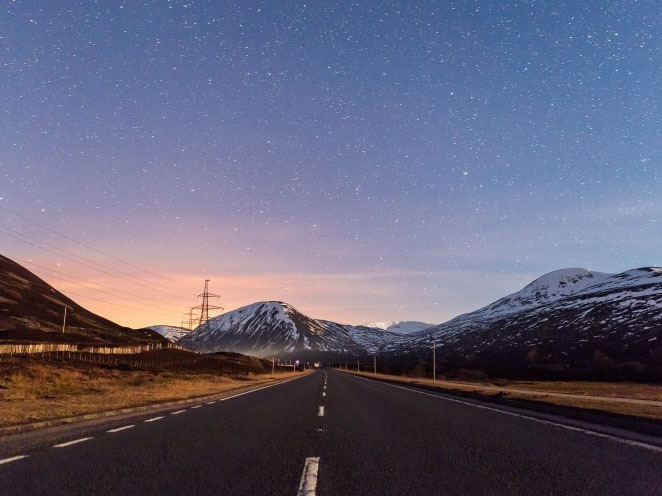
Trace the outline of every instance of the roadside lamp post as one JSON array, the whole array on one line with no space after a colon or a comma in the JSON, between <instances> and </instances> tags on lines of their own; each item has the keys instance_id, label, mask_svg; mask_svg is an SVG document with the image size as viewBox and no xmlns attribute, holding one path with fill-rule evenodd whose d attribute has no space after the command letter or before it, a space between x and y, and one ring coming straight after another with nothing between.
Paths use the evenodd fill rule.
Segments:
<instances>
[{"instance_id":1,"label":"roadside lamp post","mask_svg":"<svg viewBox=\"0 0 662 496\"><path fill-rule=\"evenodd\" d=\"M436 339L433 339L432 353L433 357L433 383L436 383Z\"/></svg>"}]
</instances>

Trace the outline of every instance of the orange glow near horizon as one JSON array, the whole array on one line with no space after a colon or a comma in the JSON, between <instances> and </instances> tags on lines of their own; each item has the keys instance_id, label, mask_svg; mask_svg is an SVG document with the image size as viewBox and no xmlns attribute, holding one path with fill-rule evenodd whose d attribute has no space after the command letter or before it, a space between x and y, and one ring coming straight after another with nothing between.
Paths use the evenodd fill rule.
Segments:
<instances>
[{"instance_id":1,"label":"orange glow near horizon","mask_svg":"<svg viewBox=\"0 0 662 496\"><path fill-rule=\"evenodd\" d=\"M444 309L456 308L461 304L468 310L478 309L478 304L460 300L462 293L442 295L446 304L430 308L423 303L404 305L402 294L415 291L403 281L421 279L438 279L441 275L397 270L342 274L298 273L275 273L253 274L232 273L220 274L206 273L200 274L170 273L154 268L148 269L156 276L133 282L47 259L18 259L17 261L88 310L124 326L137 328L160 324L177 326L188 323L187 312L202 301L196 296L203 291L204 279L210 279L210 292L221 295L220 300L209 301L229 311L259 301L285 301L308 316L348 324L363 324L377 321L416 320L432 323L440 323L458 314ZM464 292L471 291L466 282L479 276L459 271L444 274L445 280L454 280L456 289L465 283ZM509 278L514 288L522 283L521 278ZM503 291L495 286L494 291ZM161 283L167 279L167 285Z\"/></svg>"}]
</instances>

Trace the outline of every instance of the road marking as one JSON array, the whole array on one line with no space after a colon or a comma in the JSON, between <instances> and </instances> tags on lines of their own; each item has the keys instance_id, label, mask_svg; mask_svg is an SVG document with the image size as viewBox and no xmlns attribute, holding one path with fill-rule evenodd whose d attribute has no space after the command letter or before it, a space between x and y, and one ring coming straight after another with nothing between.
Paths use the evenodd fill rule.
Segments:
<instances>
[{"instance_id":1,"label":"road marking","mask_svg":"<svg viewBox=\"0 0 662 496\"><path fill-rule=\"evenodd\" d=\"M186 411L187 410L177 410L179 411L171 412L171 415L177 415L182 413Z\"/></svg>"},{"instance_id":2,"label":"road marking","mask_svg":"<svg viewBox=\"0 0 662 496\"><path fill-rule=\"evenodd\" d=\"M19 455L15 456L7 458L0 460L0 465L8 463L14 461L22 459L27 457L29 455Z\"/></svg>"},{"instance_id":3,"label":"road marking","mask_svg":"<svg viewBox=\"0 0 662 496\"><path fill-rule=\"evenodd\" d=\"M247 391L230 396L222 398L217 401L224 401L255 392L268 388L284 384L291 381L296 380L302 377L307 377L304 375L299 375L299 376L279 382L274 384L270 384L253 390Z\"/></svg>"},{"instance_id":4,"label":"road marking","mask_svg":"<svg viewBox=\"0 0 662 496\"><path fill-rule=\"evenodd\" d=\"M126 426L125 426L113 429L106 431L109 433L114 433L118 432L135 427L135 425L128 425Z\"/></svg>"},{"instance_id":5,"label":"road marking","mask_svg":"<svg viewBox=\"0 0 662 496\"><path fill-rule=\"evenodd\" d=\"M325 407L323 406L319 406L318 416L324 416L325 414Z\"/></svg>"},{"instance_id":6,"label":"road marking","mask_svg":"<svg viewBox=\"0 0 662 496\"><path fill-rule=\"evenodd\" d=\"M326 396L326 392L323 392L322 395L324 398Z\"/></svg>"},{"instance_id":7,"label":"road marking","mask_svg":"<svg viewBox=\"0 0 662 496\"><path fill-rule=\"evenodd\" d=\"M211 405L216 403L216 400L212 401L206 403L207 405Z\"/></svg>"},{"instance_id":8,"label":"road marking","mask_svg":"<svg viewBox=\"0 0 662 496\"><path fill-rule=\"evenodd\" d=\"M145 420L143 421L145 422L152 422L157 421L164 418L164 416L160 416L158 417L153 418Z\"/></svg>"},{"instance_id":9,"label":"road marking","mask_svg":"<svg viewBox=\"0 0 662 496\"><path fill-rule=\"evenodd\" d=\"M87 438L82 438L75 440L55 445L51 446L54 448L61 448L66 447L89 440L93 439L93 437L85 437Z\"/></svg>"},{"instance_id":10,"label":"road marking","mask_svg":"<svg viewBox=\"0 0 662 496\"><path fill-rule=\"evenodd\" d=\"M439 399L499 413L515 417L529 420L543 424L559 427L570 431L579 432L598 437L607 439L624 444L643 448L662 453L662 447L646 443L599 432L544 419L487 406L477 404L436 394L426 392L373 380L355 376L358 379L374 382L378 382L383 385L411 392L433 397Z\"/></svg>"},{"instance_id":11,"label":"road marking","mask_svg":"<svg viewBox=\"0 0 662 496\"><path fill-rule=\"evenodd\" d=\"M319 457L309 457L306 458L304 467L298 491L296 496L315 496L318 476L319 463L320 459Z\"/></svg>"},{"instance_id":12,"label":"road marking","mask_svg":"<svg viewBox=\"0 0 662 496\"><path fill-rule=\"evenodd\" d=\"M200 408L204 405L195 405L197 406L193 406L190 408L195 409Z\"/></svg>"}]
</instances>

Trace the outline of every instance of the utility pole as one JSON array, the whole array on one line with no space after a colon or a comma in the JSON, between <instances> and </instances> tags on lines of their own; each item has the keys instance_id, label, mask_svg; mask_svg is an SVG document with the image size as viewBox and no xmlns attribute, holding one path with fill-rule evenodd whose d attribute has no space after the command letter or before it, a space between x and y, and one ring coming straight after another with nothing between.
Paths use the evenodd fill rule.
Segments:
<instances>
[{"instance_id":1,"label":"utility pole","mask_svg":"<svg viewBox=\"0 0 662 496\"><path fill-rule=\"evenodd\" d=\"M360 369L359 360L357 360L357 372L360 372Z\"/></svg>"},{"instance_id":2,"label":"utility pole","mask_svg":"<svg viewBox=\"0 0 662 496\"><path fill-rule=\"evenodd\" d=\"M432 349L433 355L433 383L436 383L436 339L433 339L433 345Z\"/></svg>"},{"instance_id":3,"label":"utility pole","mask_svg":"<svg viewBox=\"0 0 662 496\"><path fill-rule=\"evenodd\" d=\"M223 308L219 306L209 305L209 298L220 298L220 295L212 294L208 292L208 287L210 280L205 280L204 292L197 297L202 299L202 304L194 307L190 310L198 309L202 312L200 314L199 325L206 324L209 320L209 310L223 310Z\"/></svg>"},{"instance_id":4,"label":"utility pole","mask_svg":"<svg viewBox=\"0 0 662 496\"><path fill-rule=\"evenodd\" d=\"M67 309L68 308L65 304L64 306L64 316L63 321L62 332L64 335L66 327Z\"/></svg>"},{"instance_id":5,"label":"utility pole","mask_svg":"<svg viewBox=\"0 0 662 496\"><path fill-rule=\"evenodd\" d=\"M374 368L374 372L375 376L377 374L376 363L376 353L373 357Z\"/></svg>"},{"instance_id":6,"label":"utility pole","mask_svg":"<svg viewBox=\"0 0 662 496\"><path fill-rule=\"evenodd\" d=\"M271 375L273 376L274 375L275 367L275 359L276 358L272 357L272 371Z\"/></svg>"}]
</instances>

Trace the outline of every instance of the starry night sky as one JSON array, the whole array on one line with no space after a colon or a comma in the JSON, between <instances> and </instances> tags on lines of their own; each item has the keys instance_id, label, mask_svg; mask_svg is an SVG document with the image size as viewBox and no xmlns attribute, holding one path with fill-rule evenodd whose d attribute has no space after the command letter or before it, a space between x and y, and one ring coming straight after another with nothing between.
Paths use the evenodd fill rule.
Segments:
<instances>
[{"instance_id":1,"label":"starry night sky","mask_svg":"<svg viewBox=\"0 0 662 496\"><path fill-rule=\"evenodd\" d=\"M543 273L568 266L612 272L659 263L662 238L662 4L657 1L308 1L147 1L5 1L0 12L0 204L38 223L168 279L168 292L181 283L181 299L93 271L17 239L17 232L126 272L131 268L0 209L0 252L24 264L59 288L107 302L74 297L77 301L125 325L175 324L207 277L227 309L264 299L286 300L310 315L350 323L413 318L437 323L514 291ZM140 300L123 303L143 310L136 312L108 304L120 301L93 288L149 296L169 310L169 314L143 308ZM165 280L137 271L145 285L159 289Z\"/></svg>"}]
</instances>

